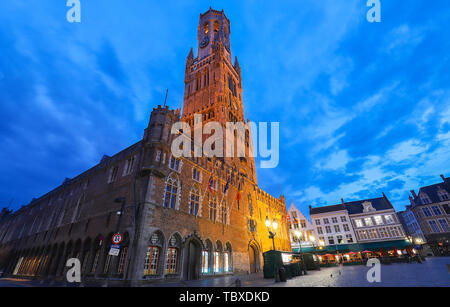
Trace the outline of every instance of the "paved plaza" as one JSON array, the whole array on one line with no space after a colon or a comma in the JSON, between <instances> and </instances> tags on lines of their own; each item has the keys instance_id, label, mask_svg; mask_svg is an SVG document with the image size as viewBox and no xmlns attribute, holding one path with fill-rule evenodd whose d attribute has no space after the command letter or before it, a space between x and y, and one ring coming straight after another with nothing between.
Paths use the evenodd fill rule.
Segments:
<instances>
[{"instance_id":1,"label":"paved plaza","mask_svg":"<svg viewBox=\"0 0 450 307\"><path fill-rule=\"evenodd\" d=\"M239 279L243 287L450 287L450 274L449 270L450 262L450 257L443 257L439 258L429 258L421 264L417 263L403 263L387 265L381 265L381 283L368 283L366 276L370 268L362 265L323 268L319 271L309 271L307 275L297 277L284 282L275 283L273 279L264 279L262 274L258 274L241 276L230 276L196 281L159 284L153 286L160 287L236 287L236 280ZM0 280L0 287L48 287L49 283L42 283L38 281L32 281L4 278ZM77 286L76 284L68 285L56 283L52 286Z\"/></svg>"}]
</instances>

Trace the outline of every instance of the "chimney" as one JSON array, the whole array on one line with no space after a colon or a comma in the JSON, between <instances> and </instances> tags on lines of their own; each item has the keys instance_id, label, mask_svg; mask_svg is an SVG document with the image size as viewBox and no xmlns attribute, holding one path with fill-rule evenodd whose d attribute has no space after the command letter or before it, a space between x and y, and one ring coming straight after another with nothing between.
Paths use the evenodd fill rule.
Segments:
<instances>
[{"instance_id":1,"label":"chimney","mask_svg":"<svg viewBox=\"0 0 450 307\"><path fill-rule=\"evenodd\" d=\"M343 198L341 198L341 203L344 204L345 204L345 202Z\"/></svg>"},{"instance_id":2,"label":"chimney","mask_svg":"<svg viewBox=\"0 0 450 307\"><path fill-rule=\"evenodd\" d=\"M446 179L444 175L442 173L440 176L444 182L445 184L446 180Z\"/></svg>"},{"instance_id":3,"label":"chimney","mask_svg":"<svg viewBox=\"0 0 450 307\"><path fill-rule=\"evenodd\" d=\"M414 198L417 198L417 196L414 190L412 190L410 191Z\"/></svg>"}]
</instances>

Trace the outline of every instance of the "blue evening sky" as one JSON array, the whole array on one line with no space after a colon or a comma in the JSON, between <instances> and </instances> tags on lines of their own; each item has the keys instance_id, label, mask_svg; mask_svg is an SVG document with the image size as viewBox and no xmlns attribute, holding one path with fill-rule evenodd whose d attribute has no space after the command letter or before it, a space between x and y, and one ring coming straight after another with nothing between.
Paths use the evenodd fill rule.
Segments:
<instances>
[{"instance_id":1,"label":"blue evening sky","mask_svg":"<svg viewBox=\"0 0 450 307\"><path fill-rule=\"evenodd\" d=\"M185 61L191 46L196 51L199 14L210 8L224 10L231 23L232 56L237 55L242 69L245 115L253 121L280 121L280 165L274 169L258 169L258 184L274 196L285 194L289 206L292 201L307 214L308 205L335 205L342 198L348 201L381 196L384 191L399 211L408 203L408 191L441 181L439 174L450 176L450 12L450 1L382 0L382 22L378 24L366 22L366 0L211 1L201 0L164 1L124 0L82 0L82 23L67 23L65 0L1 0L0 5L0 132L0 205L15 209L61 184L65 177L73 177L98 163L104 154L112 155L142 138L152 108L163 103L166 88L170 89L168 103L171 108L182 107Z\"/></svg>"}]
</instances>

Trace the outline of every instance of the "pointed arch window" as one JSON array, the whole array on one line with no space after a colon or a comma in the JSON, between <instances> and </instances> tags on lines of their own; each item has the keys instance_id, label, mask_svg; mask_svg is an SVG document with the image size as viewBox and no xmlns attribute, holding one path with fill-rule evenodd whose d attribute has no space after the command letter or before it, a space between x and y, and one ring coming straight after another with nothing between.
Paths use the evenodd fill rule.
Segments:
<instances>
[{"instance_id":1,"label":"pointed arch window","mask_svg":"<svg viewBox=\"0 0 450 307\"><path fill-rule=\"evenodd\" d=\"M191 215L198 216L199 209L200 205L200 194L198 189L197 188L193 188L193 189L191 192L190 201L189 212Z\"/></svg>"},{"instance_id":2,"label":"pointed arch window","mask_svg":"<svg viewBox=\"0 0 450 307\"><path fill-rule=\"evenodd\" d=\"M173 235L169 241L169 246L167 251L166 264L166 274L177 274L178 272L178 259L179 255L180 239L177 235Z\"/></svg>"},{"instance_id":3,"label":"pointed arch window","mask_svg":"<svg viewBox=\"0 0 450 307\"><path fill-rule=\"evenodd\" d=\"M215 198L211 198L209 204L209 219L214 222L216 221L217 213L217 206Z\"/></svg>"},{"instance_id":4,"label":"pointed arch window","mask_svg":"<svg viewBox=\"0 0 450 307\"><path fill-rule=\"evenodd\" d=\"M160 248L157 246L149 246L147 250L146 256L144 264L144 275L157 275L159 258L160 252Z\"/></svg>"},{"instance_id":5,"label":"pointed arch window","mask_svg":"<svg viewBox=\"0 0 450 307\"><path fill-rule=\"evenodd\" d=\"M166 186L164 203L164 207L168 208L175 209L176 205L177 197L179 188L178 184L178 180L171 178L170 177L167 181Z\"/></svg>"},{"instance_id":6,"label":"pointed arch window","mask_svg":"<svg viewBox=\"0 0 450 307\"><path fill-rule=\"evenodd\" d=\"M223 224L228 224L228 213L228 209L226 205L226 201L225 200L222 202L221 209L221 219Z\"/></svg>"}]
</instances>

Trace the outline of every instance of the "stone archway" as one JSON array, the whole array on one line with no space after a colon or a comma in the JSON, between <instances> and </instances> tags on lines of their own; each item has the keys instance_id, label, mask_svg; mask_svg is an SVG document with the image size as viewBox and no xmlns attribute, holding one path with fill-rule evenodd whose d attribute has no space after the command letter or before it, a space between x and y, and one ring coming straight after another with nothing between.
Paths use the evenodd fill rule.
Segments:
<instances>
[{"instance_id":1,"label":"stone archway","mask_svg":"<svg viewBox=\"0 0 450 307\"><path fill-rule=\"evenodd\" d=\"M260 250L256 242L252 241L249 245L248 249L250 274L256 273L261 271L260 266Z\"/></svg>"},{"instance_id":2,"label":"stone archway","mask_svg":"<svg viewBox=\"0 0 450 307\"><path fill-rule=\"evenodd\" d=\"M203 250L201 241L194 237L192 237L185 242L184 246L183 273L183 280L196 280L200 279L201 273L201 262L202 250Z\"/></svg>"}]
</instances>

